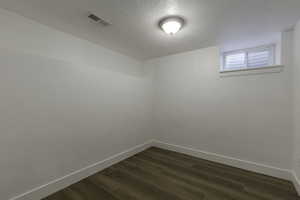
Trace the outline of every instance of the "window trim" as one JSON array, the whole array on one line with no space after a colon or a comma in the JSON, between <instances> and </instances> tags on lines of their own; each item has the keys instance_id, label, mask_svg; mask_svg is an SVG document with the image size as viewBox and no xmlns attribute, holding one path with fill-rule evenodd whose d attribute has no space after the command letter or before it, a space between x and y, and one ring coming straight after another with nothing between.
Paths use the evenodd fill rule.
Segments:
<instances>
[{"instance_id":1,"label":"window trim","mask_svg":"<svg viewBox=\"0 0 300 200\"><path fill-rule=\"evenodd\" d=\"M251 48L241 49L230 51L225 52L221 53L221 60L220 73L232 72L239 71L244 71L261 69L272 68L277 67L282 65L276 65L276 44L271 44L267 45L264 45ZM248 54L252 52L256 52L261 50L269 50L269 51L271 55L269 59L269 64L265 66L257 67L249 67L248 64ZM225 69L226 57L226 56L234 54L238 54L236 53L245 53L246 58L245 61L245 66L237 68L227 69Z\"/></svg>"}]
</instances>

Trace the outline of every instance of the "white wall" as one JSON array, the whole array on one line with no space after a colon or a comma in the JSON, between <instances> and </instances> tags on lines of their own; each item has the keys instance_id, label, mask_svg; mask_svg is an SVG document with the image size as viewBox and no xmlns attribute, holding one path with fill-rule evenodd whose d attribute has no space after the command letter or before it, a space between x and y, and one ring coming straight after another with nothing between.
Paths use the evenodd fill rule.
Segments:
<instances>
[{"instance_id":1,"label":"white wall","mask_svg":"<svg viewBox=\"0 0 300 200\"><path fill-rule=\"evenodd\" d=\"M0 10L0 24L1 28L0 41L0 161L0 199L5 200L94 163L139 144L143 143L152 137L149 126L151 107L151 81L143 73L140 62L131 59L61 32L52 29L3 10Z\"/></svg>"},{"instance_id":2,"label":"white wall","mask_svg":"<svg viewBox=\"0 0 300 200\"><path fill-rule=\"evenodd\" d=\"M156 79L153 83L156 85L155 108L156 130L160 135L159 139L164 142L188 147L267 165L285 169L292 169L292 144L293 139L291 129L292 125L291 104L291 74L290 63L285 63L284 71L280 73L274 73L233 77L220 77L219 70L219 48L213 47L165 57L149 61L156 70ZM285 36L283 47L288 48L289 37ZM290 60L290 55L285 55L284 61ZM291 53L290 49L283 49L287 53Z\"/></svg>"},{"instance_id":3,"label":"white wall","mask_svg":"<svg viewBox=\"0 0 300 200\"><path fill-rule=\"evenodd\" d=\"M300 55L299 57L300 49L300 22L296 25L294 33L294 42L295 40L294 47L294 85L293 89L294 101L294 125L295 143L294 164L294 169L300 181Z\"/></svg>"}]
</instances>

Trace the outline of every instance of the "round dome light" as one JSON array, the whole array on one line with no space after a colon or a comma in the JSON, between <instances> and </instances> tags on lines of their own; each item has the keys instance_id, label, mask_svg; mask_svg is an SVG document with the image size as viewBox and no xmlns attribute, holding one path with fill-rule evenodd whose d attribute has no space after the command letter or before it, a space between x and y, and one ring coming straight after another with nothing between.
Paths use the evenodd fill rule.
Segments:
<instances>
[{"instance_id":1,"label":"round dome light","mask_svg":"<svg viewBox=\"0 0 300 200\"><path fill-rule=\"evenodd\" d=\"M179 31L182 27L184 22L183 18L179 17L169 17L162 19L159 23L159 25L164 32L168 34L173 35Z\"/></svg>"}]
</instances>

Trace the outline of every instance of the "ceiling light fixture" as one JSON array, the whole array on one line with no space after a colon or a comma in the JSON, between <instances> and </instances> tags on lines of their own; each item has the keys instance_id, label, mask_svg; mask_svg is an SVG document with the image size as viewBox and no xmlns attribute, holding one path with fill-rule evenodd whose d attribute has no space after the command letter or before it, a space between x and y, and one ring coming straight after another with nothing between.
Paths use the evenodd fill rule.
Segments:
<instances>
[{"instance_id":1,"label":"ceiling light fixture","mask_svg":"<svg viewBox=\"0 0 300 200\"><path fill-rule=\"evenodd\" d=\"M184 19L180 17L176 16L171 16L173 17L167 17L160 20L159 25L162 30L166 33L170 35L173 35L177 33L182 27L184 23Z\"/></svg>"}]
</instances>

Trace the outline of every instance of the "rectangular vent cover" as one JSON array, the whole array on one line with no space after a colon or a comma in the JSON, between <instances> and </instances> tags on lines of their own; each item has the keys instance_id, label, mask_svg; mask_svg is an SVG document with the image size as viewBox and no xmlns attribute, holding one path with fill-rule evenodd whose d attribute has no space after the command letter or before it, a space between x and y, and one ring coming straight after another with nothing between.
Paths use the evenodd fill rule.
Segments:
<instances>
[{"instance_id":1,"label":"rectangular vent cover","mask_svg":"<svg viewBox=\"0 0 300 200\"><path fill-rule=\"evenodd\" d=\"M106 21L103 19L94 14L92 14L92 13L88 15L88 17L91 21L102 25L103 26L108 26L112 24L110 23L107 21Z\"/></svg>"}]
</instances>

